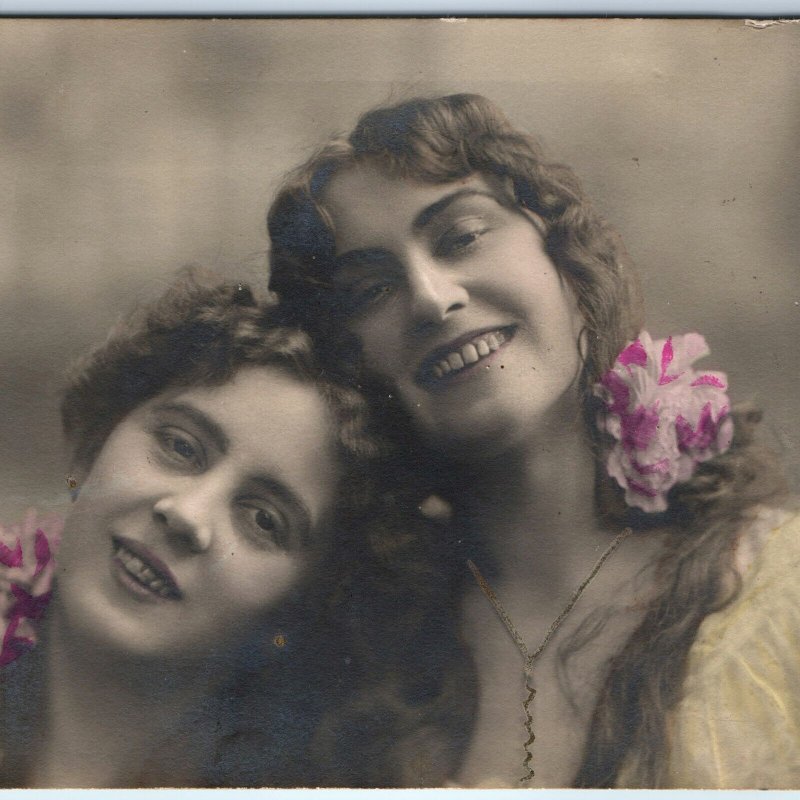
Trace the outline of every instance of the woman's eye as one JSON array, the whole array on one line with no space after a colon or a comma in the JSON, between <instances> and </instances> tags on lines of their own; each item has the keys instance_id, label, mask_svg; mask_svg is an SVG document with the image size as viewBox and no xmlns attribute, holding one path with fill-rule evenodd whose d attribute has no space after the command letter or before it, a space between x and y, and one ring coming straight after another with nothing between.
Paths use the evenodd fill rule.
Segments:
<instances>
[{"instance_id":1,"label":"woman's eye","mask_svg":"<svg viewBox=\"0 0 800 800\"><path fill-rule=\"evenodd\" d=\"M169 428L157 431L157 436L162 454L173 463L195 467L200 467L204 462L205 455L201 444L190 434Z\"/></svg>"},{"instance_id":2,"label":"woman's eye","mask_svg":"<svg viewBox=\"0 0 800 800\"><path fill-rule=\"evenodd\" d=\"M368 304L377 301L390 295L394 289L394 285L390 282L385 281L374 284L366 289L361 290L358 294L359 301L363 304Z\"/></svg>"},{"instance_id":3,"label":"woman's eye","mask_svg":"<svg viewBox=\"0 0 800 800\"><path fill-rule=\"evenodd\" d=\"M457 256L469 250L488 230L484 224L477 221L469 225L457 225L445 233L436 244L435 255L442 257Z\"/></svg>"},{"instance_id":4,"label":"woman's eye","mask_svg":"<svg viewBox=\"0 0 800 800\"><path fill-rule=\"evenodd\" d=\"M258 501L243 503L243 510L249 534L260 544L273 545L284 549L291 544L290 527L286 518L280 510L268 504Z\"/></svg>"},{"instance_id":5,"label":"woman's eye","mask_svg":"<svg viewBox=\"0 0 800 800\"><path fill-rule=\"evenodd\" d=\"M346 298L344 306L348 313L355 314L366 310L389 298L394 292L396 288L396 282L388 280L381 280L366 284L357 284L344 290Z\"/></svg>"}]
</instances>

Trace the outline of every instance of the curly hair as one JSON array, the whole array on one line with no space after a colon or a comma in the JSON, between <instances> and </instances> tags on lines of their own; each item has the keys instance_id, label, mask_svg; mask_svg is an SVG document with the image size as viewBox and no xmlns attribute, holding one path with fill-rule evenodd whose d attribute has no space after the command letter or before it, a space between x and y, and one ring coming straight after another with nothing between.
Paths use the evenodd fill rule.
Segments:
<instances>
[{"instance_id":1,"label":"curly hair","mask_svg":"<svg viewBox=\"0 0 800 800\"><path fill-rule=\"evenodd\" d=\"M267 224L271 240L270 285L299 320L330 328L330 317L336 318L336 297L330 282L335 256L335 230L321 198L326 186L340 170L357 163L373 163L391 175L429 183L456 181L477 172L495 177L510 187L514 202L538 215L544 224L546 252L574 291L583 317L587 341L582 387L588 392L627 342L641 330L642 310L638 281L618 236L594 209L570 168L547 161L535 139L515 130L499 109L483 96L464 94L430 99L413 99L396 106L372 110L361 117L350 137L337 137L290 175L269 210Z\"/></svg>"},{"instance_id":2,"label":"curly hair","mask_svg":"<svg viewBox=\"0 0 800 800\"><path fill-rule=\"evenodd\" d=\"M376 458L381 446L369 428L368 408L360 393L329 378L316 360L309 335L287 324L274 299L241 282L226 282L196 268L187 268L155 303L139 307L112 330L105 341L75 363L68 377L61 404L62 428L71 447L73 467L88 470L108 436L124 417L144 402L169 389L182 386L224 384L243 366L276 366L304 383L313 384L324 398L332 414L339 451L346 464Z\"/></svg>"},{"instance_id":3,"label":"curly hair","mask_svg":"<svg viewBox=\"0 0 800 800\"><path fill-rule=\"evenodd\" d=\"M384 448L371 429L368 407L360 393L331 379L318 363L308 334L285 323L273 296L245 284L222 280L211 273L192 268L185 270L154 303L141 306L117 324L105 341L74 365L61 404L62 421L76 472L88 472L115 426L140 405L166 391L179 387L221 385L234 378L236 371L247 366L274 367L318 391L329 411L340 469L339 487L330 530L320 550L320 562L301 592L293 593L277 613L290 631L276 666L271 640L262 642L261 624L253 623L253 637L231 656L232 678L212 690L203 703L213 709L206 722L192 728L192 741L211 755L203 759L203 785L299 785L307 782L306 744L328 701L341 696L323 669L310 670L317 647L326 647L331 658L344 657L345 644L336 641L333 588L353 571L353 565L365 560L368 544L358 521L372 506L371 468ZM276 715L283 718L277 732L272 729ZM338 639L346 640L346 629Z\"/></svg>"},{"instance_id":4,"label":"curly hair","mask_svg":"<svg viewBox=\"0 0 800 800\"><path fill-rule=\"evenodd\" d=\"M476 173L501 180L519 206L535 213L543 222L545 247L554 265L575 294L584 322L580 387L589 440L597 458L597 509L608 522L642 529L674 522L676 531L660 567L666 589L653 602L642 623L612 662L594 714L575 786L612 786L634 744L639 755L634 777L640 787L658 787L665 763L667 713L679 700L688 652L704 617L734 600L738 585L733 563L733 544L752 506L782 496L785 485L772 459L753 442L753 430L761 415L749 407L733 411L736 435L730 452L700 466L691 480L672 489L668 515L631 513L601 467L602 443L594 425L596 406L590 389L611 366L624 345L637 336L642 326L643 310L638 278L620 239L589 202L571 169L547 160L537 140L515 129L495 104L476 94L411 99L363 114L350 135L336 137L287 177L269 212L271 288L278 292L290 315L321 341L335 342L340 362L357 359L357 345L343 333L336 295L331 284L336 233L322 197L336 173L359 162L374 165L390 176L430 183L454 181Z\"/></svg>"},{"instance_id":5,"label":"curly hair","mask_svg":"<svg viewBox=\"0 0 800 800\"><path fill-rule=\"evenodd\" d=\"M425 638L446 641L456 626L421 610L447 607L448 582L431 571L439 560L426 549L440 546L441 535L421 518L414 520L414 537L406 529L413 516L409 496L379 492L376 475L390 463L390 448L361 393L329 375L318 360L308 334L290 324L273 297L245 284L221 280L213 274L190 267L152 304L139 307L113 329L106 340L74 365L61 401L62 421L76 471L88 471L113 429L140 404L175 387L224 385L243 366L272 366L317 389L330 410L342 470L330 537L320 565L303 592L301 612L281 611L290 630L294 616L302 620L302 631L289 630L278 672L274 660L247 643L246 668L209 701L218 719L203 781L210 785L408 785L418 779L396 755L406 738L420 735L419 702L398 715L381 712L386 697L430 690L436 676L461 674L464 668L455 662L442 669L422 668L410 644ZM363 735L365 720L379 720L387 746L379 770L364 754L375 744ZM439 719L448 712L438 700L426 704L425 724L438 730L449 726ZM389 626L390 610L416 596L416 612ZM452 644L439 658L461 659L459 644ZM277 731L268 724L278 713L283 720ZM443 766L433 763L425 775L438 775Z\"/></svg>"}]
</instances>

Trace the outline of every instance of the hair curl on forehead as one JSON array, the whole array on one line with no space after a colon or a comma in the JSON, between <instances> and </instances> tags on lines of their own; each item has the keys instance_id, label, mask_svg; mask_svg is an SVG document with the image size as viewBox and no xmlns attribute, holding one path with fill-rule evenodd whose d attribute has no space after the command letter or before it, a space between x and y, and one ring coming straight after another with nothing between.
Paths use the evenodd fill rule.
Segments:
<instances>
[{"instance_id":1,"label":"hair curl on forehead","mask_svg":"<svg viewBox=\"0 0 800 800\"><path fill-rule=\"evenodd\" d=\"M366 405L360 394L329 379L316 360L309 336L294 326L287 325L272 296L261 296L247 284L225 281L194 268L184 271L157 301L137 309L113 329L105 341L81 359L71 371L61 402L62 426L71 448L73 466L88 471L112 430L137 407L165 391L180 387L221 385L233 378L238 369L250 366L271 366L317 389L330 410L343 466L375 457L379 446L369 430Z\"/></svg>"},{"instance_id":2,"label":"hair curl on forehead","mask_svg":"<svg viewBox=\"0 0 800 800\"><path fill-rule=\"evenodd\" d=\"M584 386L586 391L611 365L625 343L637 335L642 325L638 282L620 240L594 209L570 168L547 161L537 140L515 129L501 111L486 98L469 93L441 97L419 98L366 112L349 135L334 138L287 179L268 213L268 229L271 239L271 288L278 292L292 316L313 332L324 332L326 336L338 325L336 295L331 284L336 233L324 206L323 193L335 174L356 164L370 163L393 177L430 183L455 181L477 172L508 184L516 204L537 214L544 224L546 250L559 271L574 290L586 327Z\"/></svg>"}]
</instances>

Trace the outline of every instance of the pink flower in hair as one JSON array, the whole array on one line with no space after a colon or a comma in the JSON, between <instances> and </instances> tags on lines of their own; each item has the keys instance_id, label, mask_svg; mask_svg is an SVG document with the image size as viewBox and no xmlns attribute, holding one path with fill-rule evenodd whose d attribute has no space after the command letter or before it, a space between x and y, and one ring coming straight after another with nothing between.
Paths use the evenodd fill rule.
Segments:
<instances>
[{"instance_id":1,"label":"pink flower in hair","mask_svg":"<svg viewBox=\"0 0 800 800\"><path fill-rule=\"evenodd\" d=\"M50 599L54 570L53 554L57 548L64 522L56 516L38 517L35 511L29 510L21 522L6 526L0 525L0 610L2 641L0 652L0 667L6 665L35 646L37 639L36 623L41 619Z\"/></svg>"},{"instance_id":2,"label":"pink flower in hair","mask_svg":"<svg viewBox=\"0 0 800 800\"><path fill-rule=\"evenodd\" d=\"M605 409L598 416L598 429L608 434L613 442L606 461L608 472L624 490L627 504L649 512L665 511L667 507L666 495L673 486L689 479L698 464L726 451L730 447L733 431L725 374L720 372L699 372L691 368L694 362L709 353L705 339L696 332L655 341L643 331L639 338L625 347L612 367L595 386L593 393L604 401Z\"/></svg>"}]
</instances>

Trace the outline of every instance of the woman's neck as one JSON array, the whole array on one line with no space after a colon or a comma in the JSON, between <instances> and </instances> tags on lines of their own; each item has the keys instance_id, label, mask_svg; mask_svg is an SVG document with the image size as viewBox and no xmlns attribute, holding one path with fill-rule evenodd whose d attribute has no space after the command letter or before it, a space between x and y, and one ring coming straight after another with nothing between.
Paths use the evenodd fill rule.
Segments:
<instances>
[{"instance_id":1,"label":"woman's neck","mask_svg":"<svg viewBox=\"0 0 800 800\"><path fill-rule=\"evenodd\" d=\"M121 654L107 653L67 631L60 622L56 606L49 615L49 627L43 729L39 748L33 759L33 782L35 786L107 787L136 785L146 763L203 689L202 670L195 666L138 661Z\"/></svg>"},{"instance_id":2,"label":"woman's neck","mask_svg":"<svg viewBox=\"0 0 800 800\"><path fill-rule=\"evenodd\" d=\"M609 542L616 532L606 530L598 520L595 511L595 458L581 426L574 426L565 432L563 428L544 441L540 437L491 460L477 460L457 468L455 507L457 521L466 527L492 561L497 581L502 584L523 580L528 587L533 583L551 592L561 583L572 585L576 574L590 567L600 548Z\"/></svg>"}]
</instances>

